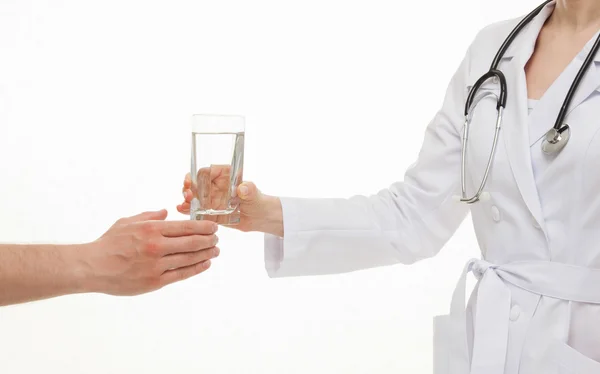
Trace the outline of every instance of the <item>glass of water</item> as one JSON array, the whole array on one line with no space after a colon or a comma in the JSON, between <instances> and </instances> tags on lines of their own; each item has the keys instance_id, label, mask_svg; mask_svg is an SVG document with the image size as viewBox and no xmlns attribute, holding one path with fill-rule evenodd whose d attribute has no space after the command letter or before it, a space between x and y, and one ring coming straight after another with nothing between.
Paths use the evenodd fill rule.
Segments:
<instances>
[{"instance_id":1,"label":"glass of water","mask_svg":"<svg viewBox=\"0 0 600 374\"><path fill-rule=\"evenodd\" d=\"M210 220L225 225L234 225L239 223L240 217L237 189L243 178L243 167L245 120L243 116L198 114L192 116L191 174L193 198L191 202L190 213L190 220Z\"/></svg>"}]
</instances>

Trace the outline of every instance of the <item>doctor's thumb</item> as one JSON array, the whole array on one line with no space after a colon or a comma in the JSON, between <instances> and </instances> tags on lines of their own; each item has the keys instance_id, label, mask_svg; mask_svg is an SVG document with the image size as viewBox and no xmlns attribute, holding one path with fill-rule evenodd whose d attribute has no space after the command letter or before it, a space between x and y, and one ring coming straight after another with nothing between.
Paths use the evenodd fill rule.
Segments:
<instances>
[{"instance_id":1,"label":"doctor's thumb","mask_svg":"<svg viewBox=\"0 0 600 374\"><path fill-rule=\"evenodd\" d=\"M259 201L261 196L260 192L254 183L250 182L243 182L237 189L238 195L242 201L242 202L247 203L254 203Z\"/></svg>"}]
</instances>

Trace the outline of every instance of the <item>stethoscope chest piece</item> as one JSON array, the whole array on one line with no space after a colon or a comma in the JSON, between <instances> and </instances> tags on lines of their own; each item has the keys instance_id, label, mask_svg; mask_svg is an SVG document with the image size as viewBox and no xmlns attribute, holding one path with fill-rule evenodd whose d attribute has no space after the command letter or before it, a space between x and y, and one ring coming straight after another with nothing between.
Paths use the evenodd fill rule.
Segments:
<instances>
[{"instance_id":1,"label":"stethoscope chest piece","mask_svg":"<svg viewBox=\"0 0 600 374\"><path fill-rule=\"evenodd\" d=\"M563 149L567 143L570 137L570 130L569 126L565 124L560 129L552 128L547 132L542 143L542 149L544 153L548 154L552 154L557 153Z\"/></svg>"},{"instance_id":2,"label":"stethoscope chest piece","mask_svg":"<svg viewBox=\"0 0 600 374\"><path fill-rule=\"evenodd\" d=\"M493 60L490 69L475 82L468 93L464 109L465 120L463 128L461 158L461 195L454 198L458 201L469 204L489 198L489 194L483 191L492 165L500 130L504 110L507 100L507 85L503 72L497 68L504 54L520 31L535 17L539 14L544 7L553 0L546 0L520 21L510 33L500 47ZM467 169L466 160L468 136L473 109L481 99L489 94L481 95L476 99L478 90L490 77L500 83L500 95L495 95L497 100L496 108L498 113L496 123L493 143L481 183L473 196L469 197L467 193ZM600 48L600 35L599 35L572 83L557 116L554 126L543 136L541 147L544 154L558 154L568 143L570 136L570 127L564 123L571 100L582 79Z\"/></svg>"}]
</instances>

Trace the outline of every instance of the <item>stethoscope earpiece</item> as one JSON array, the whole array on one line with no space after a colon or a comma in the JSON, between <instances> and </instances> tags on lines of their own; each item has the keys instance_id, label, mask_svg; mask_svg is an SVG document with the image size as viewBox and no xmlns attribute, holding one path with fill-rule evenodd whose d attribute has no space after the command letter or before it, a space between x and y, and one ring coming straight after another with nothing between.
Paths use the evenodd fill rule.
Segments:
<instances>
[{"instance_id":1,"label":"stethoscope earpiece","mask_svg":"<svg viewBox=\"0 0 600 374\"><path fill-rule=\"evenodd\" d=\"M542 143L542 149L544 153L548 154L552 154L557 153L563 149L567 143L570 137L570 128L567 124L563 124L558 130L554 127L549 130L546 134Z\"/></svg>"}]
</instances>

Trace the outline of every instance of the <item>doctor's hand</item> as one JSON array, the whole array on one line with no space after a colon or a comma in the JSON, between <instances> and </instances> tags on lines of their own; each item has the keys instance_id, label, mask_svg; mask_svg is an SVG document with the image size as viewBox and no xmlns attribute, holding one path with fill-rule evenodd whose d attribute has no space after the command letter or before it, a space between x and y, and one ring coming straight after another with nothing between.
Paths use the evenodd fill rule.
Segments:
<instances>
[{"instance_id":1,"label":"doctor's hand","mask_svg":"<svg viewBox=\"0 0 600 374\"><path fill-rule=\"evenodd\" d=\"M236 188L240 212L240 222L234 225L222 225L245 232L257 231L268 233L282 237L283 235L283 224L281 204L279 198L262 193L252 182L243 182ZM223 170L212 168L213 170L210 176L202 175L199 171L197 185L204 185L204 191L210 191L206 194L212 199L210 203L213 208L218 208L222 201L221 197L225 196L229 188L229 175L227 172L228 166L223 166ZM177 206L177 210L183 214L189 214L192 200L197 193L194 189L189 172L184 179L182 191L184 200L181 204Z\"/></svg>"},{"instance_id":2,"label":"doctor's hand","mask_svg":"<svg viewBox=\"0 0 600 374\"><path fill-rule=\"evenodd\" d=\"M79 251L78 260L85 272L85 291L90 292L97 292L115 295L135 295L156 290L169 284L186 279L203 272L209 268L212 258L218 256L219 250L216 246L218 240L215 234L217 227L215 223L204 221L165 221L167 214L166 209L156 212L147 212L134 216L120 219L102 236Z\"/></svg>"}]
</instances>

